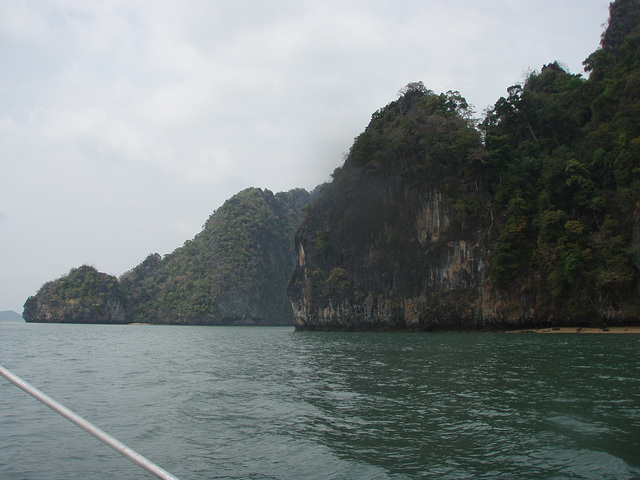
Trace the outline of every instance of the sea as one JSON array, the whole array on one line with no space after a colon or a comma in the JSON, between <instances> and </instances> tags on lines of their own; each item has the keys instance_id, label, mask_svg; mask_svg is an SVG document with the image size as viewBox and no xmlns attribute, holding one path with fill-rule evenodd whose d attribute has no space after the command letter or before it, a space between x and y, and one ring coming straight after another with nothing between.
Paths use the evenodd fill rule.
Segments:
<instances>
[{"instance_id":1,"label":"sea","mask_svg":"<svg viewBox=\"0 0 640 480\"><path fill-rule=\"evenodd\" d=\"M297 332L287 327L203 327L128 325L0 324L0 364L181 480L220 479L640 479L640 335L465 333L355 333ZM0 480L145 479L153 476L0 377Z\"/></svg>"}]
</instances>

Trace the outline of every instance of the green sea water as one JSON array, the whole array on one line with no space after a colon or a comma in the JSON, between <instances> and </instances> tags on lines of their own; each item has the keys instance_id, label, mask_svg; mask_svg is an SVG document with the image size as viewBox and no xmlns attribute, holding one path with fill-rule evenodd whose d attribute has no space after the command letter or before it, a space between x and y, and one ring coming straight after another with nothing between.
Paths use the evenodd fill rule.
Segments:
<instances>
[{"instance_id":1,"label":"green sea water","mask_svg":"<svg viewBox=\"0 0 640 480\"><path fill-rule=\"evenodd\" d=\"M4 324L0 326L0 364L181 479L457 479L470 478L505 479L623 479L640 478L640 335L547 335L487 333L352 333L294 332L292 328ZM0 377L0 479L132 479L154 478Z\"/></svg>"}]
</instances>

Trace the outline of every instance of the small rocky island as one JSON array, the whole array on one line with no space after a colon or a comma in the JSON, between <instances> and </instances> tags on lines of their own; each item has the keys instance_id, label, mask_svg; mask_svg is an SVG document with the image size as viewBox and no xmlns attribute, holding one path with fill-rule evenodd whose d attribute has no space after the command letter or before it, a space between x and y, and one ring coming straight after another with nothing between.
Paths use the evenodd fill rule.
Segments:
<instances>
[{"instance_id":1,"label":"small rocky island","mask_svg":"<svg viewBox=\"0 0 640 480\"><path fill-rule=\"evenodd\" d=\"M8 310L0 311L0 323L24 323L23 317L18 313L14 311Z\"/></svg>"},{"instance_id":2,"label":"small rocky island","mask_svg":"<svg viewBox=\"0 0 640 480\"><path fill-rule=\"evenodd\" d=\"M89 324L102 323L124 324L130 322L132 317L130 307L116 277L98 271L93 267L85 265L69 271L69 274L55 281L47 282L36 295L28 298L24 307L23 318L28 322L55 323L85 323Z\"/></svg>"}]
</instances>

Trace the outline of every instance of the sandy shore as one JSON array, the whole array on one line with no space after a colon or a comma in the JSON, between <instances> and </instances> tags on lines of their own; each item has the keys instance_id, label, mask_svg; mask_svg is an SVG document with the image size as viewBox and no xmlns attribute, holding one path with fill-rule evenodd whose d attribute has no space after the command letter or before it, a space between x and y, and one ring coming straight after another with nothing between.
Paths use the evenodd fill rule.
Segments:
<instances>
[{"instance_id":1,"label":"sandy shore","mask_svg":"<svg viewBox=\"0 0 640 480\"><path fill-rule=\"evenodd\" d=\"M635 334L640 334L640 326L630 326L626 327L608 327L602 328L580 327L556 327L550 328L530 329L510 330L506 333L531 333L554 334Z\"/></svg>"}]
</instances>

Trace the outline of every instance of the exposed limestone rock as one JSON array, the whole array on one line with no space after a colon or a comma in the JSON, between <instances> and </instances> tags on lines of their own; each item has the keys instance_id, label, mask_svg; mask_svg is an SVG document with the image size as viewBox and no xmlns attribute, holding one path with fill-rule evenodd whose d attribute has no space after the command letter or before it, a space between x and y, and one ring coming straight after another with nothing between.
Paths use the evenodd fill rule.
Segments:
<instances>
[{"instance_id":1,"label":"exposed limestone rock","mask_svg":"<svg viewBox=\"0 0 640 480\"><path fill-rule=\"evenodd\" d=\"M356 141L343 167L334 174L334 182L323 190L319 199L312 207L296 236L299 263L289 286L296 328L315 330L422 330L477 327L483 321L481 287L486 271L486 248L481 240L482 234L490 225L489 209L482 208L488 197L483 171L481 142L477 133L463 117L464 103L457 97L437 96L418 87L375 114L370 125ZM445 144L452 138L460 139L454 156ZM381 150L381 154L376 153L373 146Z\"/></svg>"},{"instance_id":2,"label":"exposed limestone rock","mask_svg":"<svg viewBox=\"0 0 640 480\"><path fill-rule=\"evenodd\" d=\"M57 280L49 282L43 285L36 295L28 298L24 306L23 318L28 322L53 323L83 323L96 324L100 323L117 324L131 323L132 319L132 310L126 301L122 293L116 277L96 271L93 267L85 265L76 269L72 269L69 274Z\"/></svg>"}]
</instances>

